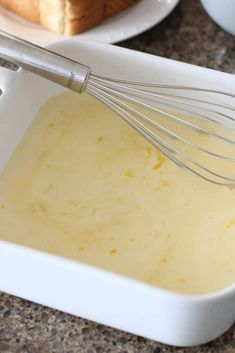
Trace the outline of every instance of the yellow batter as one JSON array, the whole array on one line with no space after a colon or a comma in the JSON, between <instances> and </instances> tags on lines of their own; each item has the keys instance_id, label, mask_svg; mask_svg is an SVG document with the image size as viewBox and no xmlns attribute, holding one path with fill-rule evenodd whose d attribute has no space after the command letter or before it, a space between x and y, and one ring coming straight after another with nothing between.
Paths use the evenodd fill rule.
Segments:
<instances>
[{"instance_id":1,"label":"yellow batter","mask_svg":"<svg viewBox=\"0 0 235 353\"><path fill-rule=\"evenodd\" d=\"M0 178L0 238L97 266L165 288L184 293L205 293L223 288L235 281L235 190L212 185L175 166L107 108L85 95L80 96L72 93L65 93L48 101L41 109Z\"/></svg>"}]
</instances>

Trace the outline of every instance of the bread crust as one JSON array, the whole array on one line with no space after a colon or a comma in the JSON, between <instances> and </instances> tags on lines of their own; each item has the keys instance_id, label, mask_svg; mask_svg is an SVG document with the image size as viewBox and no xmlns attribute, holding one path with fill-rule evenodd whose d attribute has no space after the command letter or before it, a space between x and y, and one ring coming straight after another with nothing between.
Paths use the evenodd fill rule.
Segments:
<instances>
[{"instance_id":1,"label":"bread crust","mask_svg":"<svg viewBox=\"0 0 235 353\"><path fill-rule=\"evenodd\" d=\"M48 29L59 34L70 35L78 34L96 26L108 17L113 16L139 1L140 0L0 0L0 3L9 9L26 18L36 23L40 23Z\"/></svg>"},{"instance_id":2,"label":"bread crust","mask_svg":"<svg viewBox=\"0 0 235 353\"><path fill-rule=\"evenodd\" d=\"M96 26L102 22L104 17L104 11L103 0L97 0L89 7L83 8L83 11L77 7L77 9L74 13L69 5L66 12L66 14L64 33L66 35L72 35L86 31ZM88 0L91 2L93 1Z\"/></svg>"},{"instance_id":3,"label":"bread crust","mask_svg":"<svg viewBox=\"0 0 235 353\"><path fill-rule=\"evenodd\" d=\"M59 34L72 35L83 32L97 25L102 22L104 15L104 0L40 0L40 8L41 24L47 28Z\"/></svg>"},{"instance_id":4,"label":"bread crust","mask_svg":"<svg viewBox=\"0 0 235 353\"><path fill-rule=\"evenodd\" d=\"M40 23L39 1L40 0L0 0L0 3L8 9L29 20L35 23Z\"/></svg>"},{"instance_id":5,"label":"bread crust","mask_svg":"<svg viewBox=\"0 0 235 353\"><path fill-rule=\"evenodd\" d=\"M65 7L65 1L59 0L40 0L40 18L41 24L52 31L57 33L59 34L63 34L64 32L64 19L65 13L64 15Z\"/></svg>"}]
</instances>

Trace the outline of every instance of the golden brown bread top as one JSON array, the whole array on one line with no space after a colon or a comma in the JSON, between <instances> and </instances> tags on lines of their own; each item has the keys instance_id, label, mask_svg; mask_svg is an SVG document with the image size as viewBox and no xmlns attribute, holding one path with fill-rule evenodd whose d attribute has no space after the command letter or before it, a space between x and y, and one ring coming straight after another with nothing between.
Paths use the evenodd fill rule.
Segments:
<instances>
[{"instance_id":1,"label":"golden brown bread top","mask_svg":"<svg viewBox=\"0 0 235 353\"><path fill-rule=\"evenodd\" d=\"M106 18L117 14L138 1L139 0L0 0L0 3L9 9L26 18L36 23L40 23L50 30L60 34L71 35L83 32L99 24Z\"/></svg>"}]
</instances>

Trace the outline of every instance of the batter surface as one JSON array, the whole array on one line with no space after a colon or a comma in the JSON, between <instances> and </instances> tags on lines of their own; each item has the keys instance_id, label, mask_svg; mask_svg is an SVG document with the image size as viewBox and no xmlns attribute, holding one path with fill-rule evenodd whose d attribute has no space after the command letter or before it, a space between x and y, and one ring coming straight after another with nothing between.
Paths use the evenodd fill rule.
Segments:
<instances>
[{"instance_id":1,"label":"batter surface","mask_svg":"<svg viewBox=\"0 0 235 353\"><path fill-rule=\"evenodd\" d=\"M183 293L206 293L226 287L235 281L235 190L216 186L208 183L177 167L149 144L132 129L107 108L86 95L78 95L71 93L65 93L49 100L41 109L0 177L0 238L93 265L158 286Z\"/></svg>"}]
</instances>

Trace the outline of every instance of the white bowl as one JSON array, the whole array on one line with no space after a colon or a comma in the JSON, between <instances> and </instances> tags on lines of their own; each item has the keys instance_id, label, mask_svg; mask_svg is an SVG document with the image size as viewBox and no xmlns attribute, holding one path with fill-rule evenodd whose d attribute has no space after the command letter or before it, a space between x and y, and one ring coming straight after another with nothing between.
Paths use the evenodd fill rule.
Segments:
<instances>
[{"instance_id":1,"label":"white bowl","mask_svg":"<svg viewBox=\"0 0 235 353\"><path fill-rule=\"evenodd\" d=\"M235 319L235 283L223 290L205 295L183 295L165 290L128 278L87 265L2 241L0 241L0 290L54 308L136 334L168 344L180 346L189 346L201 344L213 340L230 328ZM152 81L153 76L160 82L187 85L197 85L231 91L235 91L235 77L231 75L117 47L93 42L79 41L71 39L53 44L53 49L70 57L90 65L98 72L138 80ZM0 68L0 87L3 91L0 101L0 169L2 169L43 102L52 96L64 90L61 87L22 70L15 73Z\"/></svg>"},{"instance_id":2,"label":"white bowl","mask_svg":"<svg viewBox=\"0 0 235 353\"><path fill-rule=\"evenodd\" d=\"M235 35L235 1L233 0L201 0L202 3L204 7L213 20L226 31L234 35Z\"/></svg>"}]
</instances>

